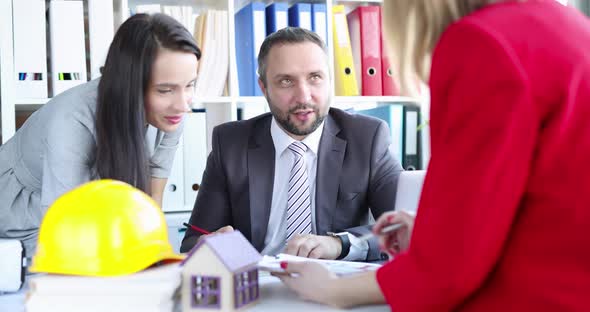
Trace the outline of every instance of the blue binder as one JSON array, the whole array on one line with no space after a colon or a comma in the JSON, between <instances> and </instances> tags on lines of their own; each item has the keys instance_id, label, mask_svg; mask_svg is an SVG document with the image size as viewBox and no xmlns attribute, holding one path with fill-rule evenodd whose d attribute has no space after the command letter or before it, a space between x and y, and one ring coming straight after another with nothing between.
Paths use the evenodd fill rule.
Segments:
<instances>
[{"instance_id":1,"label":"blue binder","mask_svg":"<svg viewBox=\"0 0 590 312\"><path fill-rule=\"evenodd\" d=\"M395 157L403 166L404 158L404 122L403 124L405 108L403 104L393 103L389 105L378 106L378 107L372 109L360 110L356 111L361 114L378 118L385 121L388 125L390 130L392 142L390 149Z\"/></svg>"},{"instance_id":2,"label":"blue binder","mask_svg":"<svg viewBox=\"0 0 590 312\"><path fill-rule=\"evenodd\" d=\"M305 29L312 30L311 6L311 4L305 3L296 3L291 6L288 11L289 13L289 26L305 28Z\"/></svg>"},{"instance_id":3,"label":"blue binder","mask_svg":"<svg viewBox=\"0 0 590 312\"><path fill-rule=\"evenodd\" d=\"M260 47L266 35L265 3L259 2L251 2L235 14L236 54L237 68L238 66L239 94L242 96L258 96L262 95L262 91L258 88L257 58Z\"/></svg>"},{"instance_id":4,"label":"blue binder","mask_svg":"<svg viewBox=\"0 0 590 312\"><path fill-rule=\"evenodd\" d=\"M328 44L327 20L327 8L325 4L313 3L311 9L312 9L311 13L312 21L312 30L319 35L327 46Z\"/></svg>"},{"instance_id":5,"label":"blue binder","mask_svg":"<svg viewBox=\"0 0 590 312\"><path fill-rule=\"evenodd\" d=\"M288 3L273 3L266 7L266 31L267 35L271 35L270 34L288 26Z\"/></svg>"}]
</instances>

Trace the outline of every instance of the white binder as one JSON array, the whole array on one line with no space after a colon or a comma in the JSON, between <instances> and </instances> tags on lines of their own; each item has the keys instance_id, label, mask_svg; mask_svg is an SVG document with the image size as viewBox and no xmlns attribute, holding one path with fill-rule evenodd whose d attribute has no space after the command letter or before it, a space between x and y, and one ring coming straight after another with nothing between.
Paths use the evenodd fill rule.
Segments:
<instances>
[{"instance_id":1,"label":"white binder","mask_svg":"<svg viewBox=\"0 0 590 312\"><path fill-rule=\"evenodd\" d=\"M247 120L252 118L263 114L270 111L268 107L268 105L266 101L262 102L260 102L244 103L241 108L238 108L238 111L242 113L240 114L239 115L239 120Z\"/></svg>"},{"instance_id":2,"label":"white binder","mask_svg":"<svg viewBox=\"0 0 590 312\"><path fill-rule=\"evenodd\" d=\"M90 66L90 75L92 80L100 76L100 69L104 64L108 51L110 45L114 36L114 15L113 2L110 0L88 0L88 19Z\"/></svg>"},{"instance_id":3,"label":"white binder","mask_svg":"<svg viewBox=\"0 0 590 312\"><path fill-rule=\"evenodd\" d=\"M327 11L326 4L322 3L312 3L312 23L313 31L318 34L325 44L328 45L327 24Z\"/></svg>"},{"instance_id":4,"label":"white binder","mask_svg":"<svg viewBox=\"0 0 590 312\"><path fill-rule=\"evenodd\" d=\"M13 21L14 55L15 96L20 99L25 98L48 98L47 73L46 37L45 14L45 0L13 0Z\"/></svg>"},{"instance_id":5,"label":"white binder","mask_svg":"<svg viewBox=\"0 0 590 312\"><path fill-rule=\"evenodd\" d=\"M139 4L135 6L135 11L131 13L136 14L143 13L147 14L151 14L162 13L162 6L159 4Z\"/></svg>"},{"instance_id":6,"label":"white binder","mask_svg":"<svg viewBox=\"0 0 590 312\"><path fill-rule=\"evenodd\" d=\"M195 28L195 37L200 39L199 45L202 49L202 55L199 64L198 74L195 92L197 99L202 97L213 96L222 96L226 85L229 68L229 46L228 15L227 11L209 10L199 16L197 26Z\"/></svg>"},{"instance_id":7,"label":"white binder","mask_svg":"<svg viewBox=\"0 0 590 312\"><path fill-rule=\"evenodd\" d=\"M49 1L49 8L50 55L51 71L51 83L52 97L74 86L87 82L87 77L85 43L83 1Z\"/></svg>"},{"instance_id":8,"label":"white binder","mask_svg":"<svg viewBox=\"0 0 590 312\"><path fill-rule=\"evenodd\" d=\"M179 138L179 145L175 155L170 175L167 180L167 183L163 193L162 206L163 212L182 211L184 210L184 194L183 163L184 159L183 155L184 135Z\"/></svg>"},{"instance_id":9,"label":"white binder","mask_svg":"<svg viewBox=\"0 0 590 312\"><path fill-rule=\"evenodd\" d=\"M202 180L202 175L206 165L207 157L207 141L206 112L193 112L186 115L184 134L184 192L184 203L186 210L192 210L194 205L200 184Z\"/></svg>"}]
</instances>

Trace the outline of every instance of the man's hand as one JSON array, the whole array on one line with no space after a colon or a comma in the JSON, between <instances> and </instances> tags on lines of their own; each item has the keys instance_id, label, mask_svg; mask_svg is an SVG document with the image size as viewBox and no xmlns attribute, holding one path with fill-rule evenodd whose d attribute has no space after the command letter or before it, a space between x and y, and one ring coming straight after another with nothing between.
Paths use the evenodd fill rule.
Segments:
<instances>
[{"instance_id":1,"label":"man's hand","mask_svg":"<svg viewBox=\"0 0 590 312\"><path fill-rule=\"evenodd\" d=\"M332 236L321 236L310 234L305 235L295 235L292 239L287 242L285 253L287 254L316 259L335 259L341 254L342 246L340 239Z\"/></svg>"},{"instance_id":2,"label":"man's hand","mask_svg":"<svg viewBox=\"0 0 590 312\"><path fill-rule=\"evenodd\" d=\"M202 235L198 238L197 242L201 240L203 238L210 235L214 235L218 234L231 232L235 230L233 228L231 225L227 225L227 226L222 227L217 230L206 235Z\"/></svg>"}]
</instances>

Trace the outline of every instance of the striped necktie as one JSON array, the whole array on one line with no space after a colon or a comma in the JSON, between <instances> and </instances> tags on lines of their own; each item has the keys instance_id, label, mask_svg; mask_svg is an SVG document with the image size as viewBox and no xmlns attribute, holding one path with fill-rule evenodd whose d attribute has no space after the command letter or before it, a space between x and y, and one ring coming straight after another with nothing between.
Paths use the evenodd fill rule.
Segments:
<instances>
[{"instance_id":1,"label":"striped necktie","mask_svg":"<svg viewBox=\"0 0 590 312\"><path fill-rule=\"evenodd\" d=\"M287 206L287 242L296 234L307 234L311 233L311 204L307 168L304 157L307 147L304 143L295 140L289 147L295 157L294 165L290 173Z\"/></svg>"}]
</instances>

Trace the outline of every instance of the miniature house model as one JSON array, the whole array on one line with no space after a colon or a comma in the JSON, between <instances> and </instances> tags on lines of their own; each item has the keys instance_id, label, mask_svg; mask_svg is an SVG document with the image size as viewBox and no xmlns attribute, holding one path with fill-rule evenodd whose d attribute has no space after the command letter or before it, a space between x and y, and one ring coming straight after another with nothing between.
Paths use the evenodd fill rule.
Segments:
<instances>
[{"instance_id":1,"label":"miniature house model","mask_svg":"<svg viewBox=\"0 0 590 312\"><path fill-rule=\"evenodd\" d=\"M219 234L203 237L189 253L182 263L182 306L184 312L193 311L238 311L256 302L259 297L257 262L262 258L258 252L238 230L228 233Z\"/></svg>"}]
</instances>

